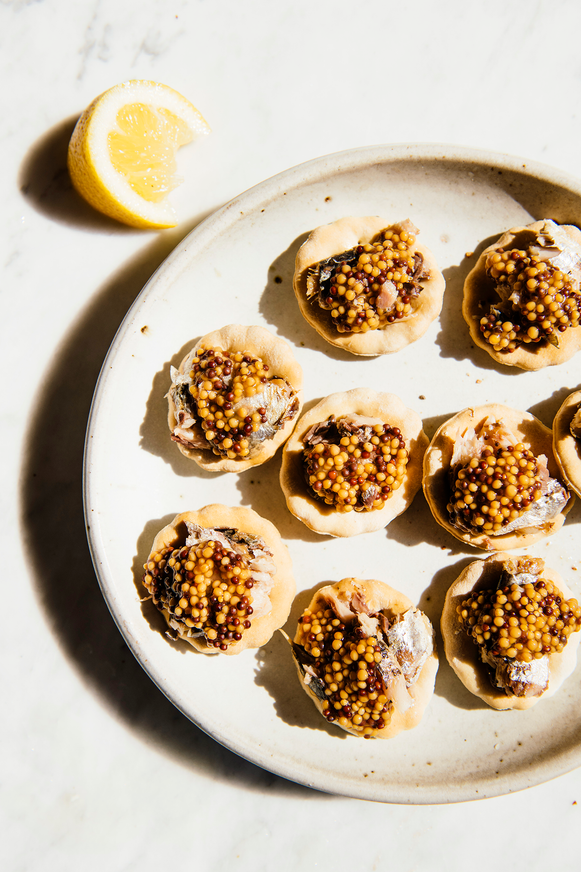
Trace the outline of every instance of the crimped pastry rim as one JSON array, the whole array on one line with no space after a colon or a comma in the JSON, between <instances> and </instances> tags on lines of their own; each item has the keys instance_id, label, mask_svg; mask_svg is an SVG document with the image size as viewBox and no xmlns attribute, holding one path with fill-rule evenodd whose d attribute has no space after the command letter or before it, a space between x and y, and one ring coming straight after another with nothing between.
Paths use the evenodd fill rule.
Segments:
<instances>
[{"instance_id":1,"label":"crimped pastry rim","mask_svg":"<svg viewBox=\"0 0 581 872\"><path fill-rule=\"evenodd\" d=\"M527 225L518 225L503 233L496 242L489 246L482 252L473 268L465 279L463 297L462 313L469 329L472 340L498 363L530 371L535 371L549 366L558 365L567 361L581 349L581 327L570 328L559 336L559 349L548 343L544 346L524 345L507 354L495 352L492 346L484 340L479 328L479 323L482 312L478 305L483 300L498 300L485 273L485 261L489 253L504 247L515 247L514 243L520 234L538 231L548 219L543 219ZM573 225L564 224L559 226L581 246L581 231Z\"/></svg>"},{"instance_id":2,"label":"crimped pastry rim","mask_svg":"<svg viewBox=\"0 0 581 872\"><path fill-rule=\"evenodd\" d=\"M449 490L448 478L449 464L452 455L454 438L460 436L469 427L477 427L488 417L501 421L527 444L536 455L546 454L550 475L560 480L561 476L553 451L551 430L532 414L496 403L481 406L469 407L452 416L438 428L424 456L423 489L434 519L456 538L474 547L490 551L504 551L528 546L556 532L562 525L574 501L573 494L561 513L552 522L545 522L546 531L537 529L530 532L516 532L490 537L485 534L475 534L457 529L449 520L447 509Z\"/></svg>"},{"instance_id":3,"label":"crimped pastry rim","mask_svg":"<svg viewBox=\"0 0 581 872\"><path fill-rule=\"evenodd\" d=\"M219 457L210 449L190 448L179 443L176 444L181 453L188 458L195 461L203 470L214 472L240 472L262 464L272 457L289 436L299 417L303 400L303 381L302 368L296 360L289 344L263 327L255 325L248 326L231 324L209 333L202 337L185 356L180 363L179 372L183 374L186 361L192 352L203 346L219 347L225 350L239 352L246 351L262 359L273 371L273 375L285 377L297 394L298 408L293 418L287 420L271 439L265 440L255 455L251 458L239 460ZM170 393L168 393L168 425L171 433L176 425L175 412L176 408Z\"/></svg>"},{"instance_id":4,"label":"crimped pastry rim","mask_svg":"<svg viewBox=\"0 0 581 872\"><path fill-rule=\"evenodd\" d=\"M428 442L420 416L394 394L374 391L367 388L358 388L343 392L337 392L326 397L302 415L284 448L280 476L280 482L289 511L310 529L319 533L339 537L345 537L375 531L384 527L408 508L421 486L423 458ZM409 455L405 483L391 495L382 509L364 512L339 513L309 494L304 481L302 469L302 455L303 437L312 426L326 420L332 413L338 418L356 414L377 418L386 423L399 427L405 440Z\"/></svg>"},{"instance_id":5,"label":"crimped pastry rim","mask_svg":"<svg viewBox=\"0 0 581 872\"><path fill-rule=\"evenodd\" d=\"M562 474L569 487L581 498L581 453L580 444L570 432L570 425L577 409L581 403L581 390L577 390L567 397L556 414L553 424L553 446L556 459Z\"/></svg>"},{"instance_id":6,"label":"crimped pastry rim","mask_svg":"<svg viewBox=\"0 0 581 872\"><path fill-rule=\"evenodd\" d=\"M326 592L332 589L339 595L353 591L362 591L368 604L373 611L389 610L392 615L401 614L416 606L408 597L381 580L375 579L361 579L348 577L334 584L324 586L318 589L306 608L316 612L316 602L324 600ZM373 738L386 739L392 738L401 732L416 727L421 720L434 692L435 679L439 664L435 641L433 650L421 670L417 681L408 688L415 704L402 714L395 709L388 725L382 730L374 734ZM295 663L301 686L322 715L322 702L309 689L302 679L299 667L295 659ZM301 635L299 623L293 642L300 644ZM360 739L361 735L337 724L339 728ZM422 612L425 619L433 630L432 624L427 616Z\"/></svg>"},{"instance_id":7,"label":"crimped pastry rim","mask_svg":"<svg viewBox=\"0 0 581 872\"><path fill-rule=\"evenodd\" d=\"M440 622L446 658L459 679L469 691L497 710L527 710L540 701L553 695L574 670L576 666L577 650L581 641L581 631L571 634L563 652L549 655L549 687L540 697L510 697L499 688L495 689L489 679L490 669L480 661L477 646L461 627L456 611L456 606L471 590L489 586L491 581L499 575L510 556L497 552L484 559L469 564L452 584L447 592ZM575 596L558 573L545 565L541 576L555 584L567 600Z\"/></svg>"},{"instance_id":8,"label":"crimped pastry rim","mask_svg":"<svg viewBox=\"0 0 581 872\"><path fill-rule=\"evenodd\" d=\"M328 312L311 303L306 296L307 273L310 267L331 256L348 250L359 244L370 242L383 230L398 223L376 216L359 217L349 216L314 229L296 254L293 287L301 313L307 322L330 344L357 355L370 356L394 353L420 338L438 316L442 308L445 280L431 251L418 241L414 242L414 248L423 255L425 264L430 270L431 278L422 283L424 288L418 299L418 305L413 316L406 320L389 325L385 328L357 334L341 334L332 326Z\"/></svg>"},{"instance_id":9,"label":"crimped pastry rim","mask_svg":"<svg viewBox=\"0 0 581 872\"><path fill-rule=\"evenodd\" d=\"M273 588L270 593L271 609L269 613L253 620L250 628L244 632L241 640L228 646L227 651L221 651L193 638L183 638L199 652L208 655L224 654L228 656L235 655L249 648L258 648L266 644L272 636L286 621L290 612L296 589L289 552L275 526L250 508L244 507L230 507L220 504L210 504L198 510L178 513L173 520L156 534L148 557L165 547L185 541L183 528L186 520L208 529L222 527L237 529L261 538L272 553L276 569ZM167 622L169 613L164 609L160 610Z\"/></svg>"}]
</instances>

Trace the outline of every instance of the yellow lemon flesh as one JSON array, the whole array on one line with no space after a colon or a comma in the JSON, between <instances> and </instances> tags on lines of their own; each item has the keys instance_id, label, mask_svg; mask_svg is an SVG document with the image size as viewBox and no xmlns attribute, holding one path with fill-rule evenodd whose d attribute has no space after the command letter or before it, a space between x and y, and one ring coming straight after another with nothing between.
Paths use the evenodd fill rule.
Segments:
<instances>
[{"instance_id":1,"label":"yellow lemon flesh","mask_svg":"<svg viewBox=\"0 0 581 872\"><path fill-rule=\"evenodd\" d=\"M176 150L197 136L211 132L208 124L196 108L177 92L167 86L145 81L130 81L114 87L95 99L81 116L72 135L68 152L68 167L74 187L92 206L107 215L132 226L143 228L160 228L176 226L175 212L165 196L182 181L176 174Z\"/></svg>"}]
</instances>

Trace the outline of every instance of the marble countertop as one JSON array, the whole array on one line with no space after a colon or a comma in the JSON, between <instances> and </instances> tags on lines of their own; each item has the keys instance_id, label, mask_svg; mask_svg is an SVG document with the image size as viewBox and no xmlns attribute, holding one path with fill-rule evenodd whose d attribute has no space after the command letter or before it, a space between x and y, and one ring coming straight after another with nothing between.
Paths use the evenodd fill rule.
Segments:
<instances>
[{"instance_id":1,"label":"marble countertop","mask_svg":"<svg viewBox=\"0 0 581 872\"><path fill-rule=\"evenodd\" d=\"M2 549L9 562L3 580L7 613L2 632L4 695L0 863L9 870L154 870L169 862L216 870L371 869L488 869L487 848L474 850L476 832L506 862L538 868L556 859L563 870L575 870L581 769L519 793L476 802L426 806L384 804L323 794L270 773L233 754L196 728L165 698L134 659L103 602L87 548L82 510L82 457L87 416L102 361L127 310L156 268L191 229L234 196L276 173L320 155L378 143L446 143L487 149L545 163L578 178L580 72L577 47L581 8L574 0L475 4L452 0L399 4L386 0L305 0L276 4L260 0L163 0L75 2L71 0L9 0L0 6L0 35L5 109L1 127L2 367ZM132 230L94 213L73 191L66 170L66 146L77 116L95 96L118 82L137 78L164 82L188 97L211 123L213 134L183 150L179 165L185 181L172 197L181 220L177 228L162 232ZM568 367L568 377L581 382L581 362Z\"/></svg>"}]
</instances>

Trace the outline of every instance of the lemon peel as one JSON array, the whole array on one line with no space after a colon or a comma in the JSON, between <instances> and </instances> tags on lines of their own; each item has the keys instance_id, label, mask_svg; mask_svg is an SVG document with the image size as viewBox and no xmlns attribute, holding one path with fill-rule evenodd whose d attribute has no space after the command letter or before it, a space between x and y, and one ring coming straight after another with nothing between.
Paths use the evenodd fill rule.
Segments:
<instances>
[{"instance_id":1,"label":"lemon peel","mask_svg":"<svg viewBox=\"0 0 581 872\"><path fill-rule=\"evenodd\" d=\"M210 132L209 126L199 111L179 93L165 85L143 80L133 80L115 86L97 97L82 114L73 132L68 149L68 168L74 187L91 206L112 218L137 228L165 228L177 225L176 215L165 195L182 181L176 174L175 156L178 148L195 138Z\"/></svg>"}]
</instances>

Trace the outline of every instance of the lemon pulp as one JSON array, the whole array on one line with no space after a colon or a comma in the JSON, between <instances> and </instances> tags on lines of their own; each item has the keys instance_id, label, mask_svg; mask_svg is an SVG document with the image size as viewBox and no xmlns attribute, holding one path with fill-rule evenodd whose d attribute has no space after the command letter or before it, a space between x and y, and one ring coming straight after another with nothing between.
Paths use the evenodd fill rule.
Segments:
<instances>
[{"instance_id":1,"label":"lemon pulp","mask_svg":"<svg viewBox=\"0 0 581 872\"><path fill-rule=\"evenodd\" d=\"M168 109L139 103L132 103L122 107L116 115L117 129L108 133L108 146L111 163L116 170L124 176L133 190L144 199L151 202L159 202L182 181L176 174L176 153L178 148L192 140L193 133L186 123Z\"/></svg>"}]
</instances>

